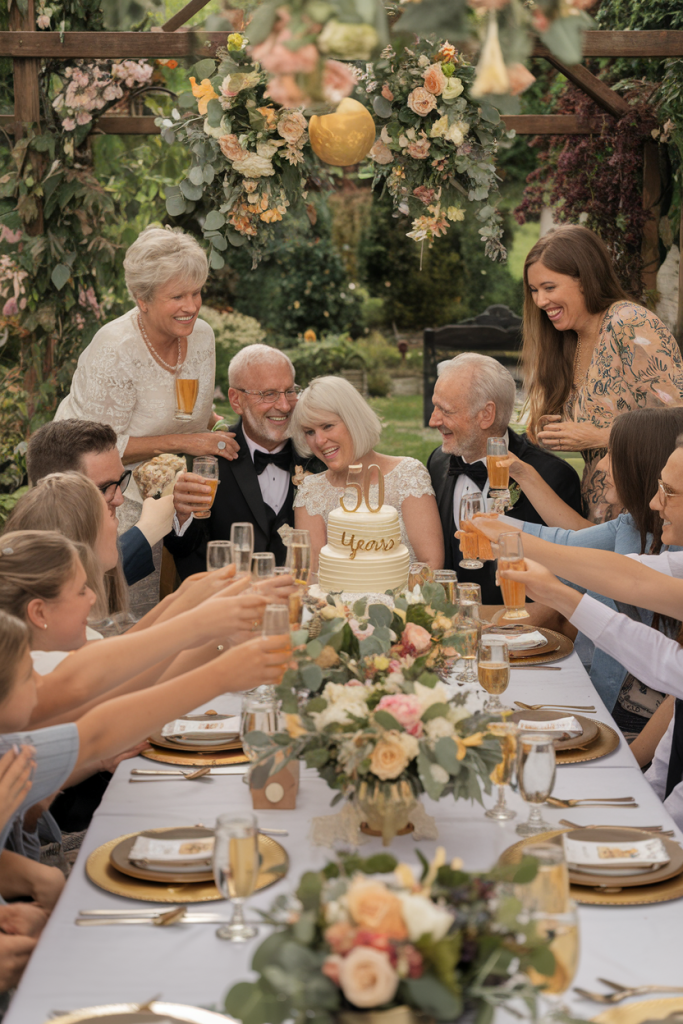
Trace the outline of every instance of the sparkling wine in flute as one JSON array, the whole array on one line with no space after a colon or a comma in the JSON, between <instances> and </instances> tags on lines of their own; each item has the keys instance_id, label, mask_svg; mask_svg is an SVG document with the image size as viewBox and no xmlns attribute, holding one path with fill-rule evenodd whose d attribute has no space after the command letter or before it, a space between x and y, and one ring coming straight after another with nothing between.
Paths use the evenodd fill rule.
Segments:
<instances>
[{"instance_id":1,"label":"sparkling wine in flute","mask_svg":"<svg viewBox=\"0 0 683 1024\"><path fill-rule=\"evenodd\" d=\"M288 550L288 567L297 584L308 585L311 568L310 563L311 553L310 544L300 543L290 543Z\"/></svg>"},{"instance_id":2,"label":"sparkling wine in flute","mask_svg":"<svg viewBox=\"0 0 683 1024\"><path fill-rule=\"evenodd\" d=\"M199 383L198 379L179 378L177 377L175 381L175 385L177 412L175 418L182 419L190 419L193 412L198 394L198 389Z\"/></svg>"},{"instance_id":3,"label":"sparkling wine in flute","mask_svg":"<svg viewBox=\"0 0 683 1024\"><path fill-rule=\"evenodd\" d=\"M502 759L494 768L490 775L491 781L498 786L510 785L513 774L517 753L517 740L515 727L508 723L499 723L491 722L487 728L489 732L500 740L501 746Z\"/></svg>"},{"instance_id":4,"label":"sparkling wine in flute","mask_svg":"<svg viewBox=\"0 0 683 1024\"><path fill-rule=\"evenodd\" d=\"M226 876L227 887L230 899L240 898L244 899L253 893L257 881L259 866L259 860L255 835L229 838L229 855Z\"/></svg>"},{"instance_id":5,"label":"sparkling wine in flute","mask_svg":"<svg viewBox=\"0 0 683 1024\"><path fill-rule=\"evenodd\" d=\"M506 490L509 485L509 467L499 464L505 459L495 455L487 455L487 466L489 485L490 490Z\"/></svg>"},{"instance_id":6,"label":"sparkling wine in flute","mask_svg":"<svg viewBox=\"0 0 683 1024\"><path fill-rule=\"evenodd\" d=\"M509 676L510 672L509 665L504 663L484 662L480 661L478 665L478 676L479 682L483 689L490 694L495 695L499 695L507 689L509 682Z\"/></svg>"},{"instance_id":7,"label":"sparkling wine in flute","mask_svg":"<svg viewBox=\"0 0 683 1024\"><path fill-rule=\"evenodd\" d=\"M545 995L559 995L566 992L571 985L577 971L579 954L579 942L578 925L570 920L564 921L560 915L535 920L537 932L546 939L550 939L550 949L555 959L555 970L551 976L541 974L532 967L527 968L526 972L532 984L542 986Z\"/></svg>"}]
</instances>

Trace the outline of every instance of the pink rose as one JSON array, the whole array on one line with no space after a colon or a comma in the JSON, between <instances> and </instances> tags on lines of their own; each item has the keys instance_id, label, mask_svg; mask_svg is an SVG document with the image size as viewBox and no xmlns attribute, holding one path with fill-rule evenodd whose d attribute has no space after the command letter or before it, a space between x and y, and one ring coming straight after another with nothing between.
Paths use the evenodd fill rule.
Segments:
<instances>
[{"instance_id":1,"label":"pink rose","mask_svg":"<svg viewBox=\"0 0 683 1024\"><path fill-rule=\"evenodd\" d=\"M440 63L435 63L426 68L423 74L424 81L426 90L434 95L441 95L443 88L446 83L446 78L442 70Z\"/></svg>"},{"instance_id":2,"label":"pink rose","mask_svg":"<svg viewBox=\"0 0 683 1024\"><path fill-rule=\"evenodd\" d=\"M270 82L264 95L272 100L281 107L297 107L306 105L310 102L309 98L298 85L293 75L288 74L274 77Z\"/></svg>"},{"instance_id":3,"label":"pink rose","mask_svg":"<svg viewBox=\"0 0 683 1024\"><path fill-rule=\"evenodd\" d=\"M427 158L431 147L430 141L425 137L423 132L423 138L411 143L408 147L408 154L414 159L418 159L423 160Z\"/></svg>"},{"instance_id":4,"label":"pink rose","mask_svg":"<svg viewBox=\"0 0 683 1024\"><path fill-rule=\"evenodd\" d=\"M396 993L399 981L398 973L393 969L386 953L372 948L357 946L343 959L339 968L339 983L344 995L352 1005L362 1009L380 1006L392 1000Z\"/></svg>"},{"instance_id":5,"label":"pink rose","mask_svg":"<svg viewBox=\"0 0 683 1024\"><path fill-rule=\"evenodd\" d=\"M431 648L431 637L428 631L415 623L408 623L405 627L402 633L401 639L404 646L408 645L412 647L417 655L424 653Z\"/></svg>"},{"instance_id":6,"label":"pink rose","mask_svg":"<svg viewBox=\"0 0 683 1024\"><path fill-rule=\"evenodd\" d=\"M507 70L510 83L510 95L516 96L522 93L536 81L535 77L522 63L516 63L511 65L507 65Z\"/></svg>"},{"instance_id":7,"label":"pink rose","mask_svg":"<svg viewBox=\"0 0 683 1024\"><path fill-rule=\"evenodd\" d=\"M423 725L421 721L422 709L418 698L411 694L392 694L383 696L378 704L378 708L389 712L409 734L419 737L422 735Z\"/></svg>"},{"instance_id":8,"label":"pink rose","mask_svg":"<svg viewBox=\"0 0 683 1024\"><path fill-rule=\"evenodd\" d=\"M394 100L394 94L386 83L382 86L381 95L390 102Z\"/></svg>"},{"instance_id":9,"label":"pink rose","mask_svg":"<svg viewBox=\"0 0 683 1024\"><path fill-rule=\"evenodd\" d=\"M227 159L233 162L242 158L246 152L240 144L236 134L227 134L220 137L218 141L221 152Z\"/></svg>"},{"instance_id":10,"label":"pink rose","mask_svg":"<svg viewBox=\"0 0 683 1024\"><path fill-rule=\"evenodd\" d=\"M76 121L71 117L67 117L62 121L62 126L65 131L73 131L76 126Z\"/></svg>"},{"instance_id":11,"label":"pink rose","mask_svg":"<svg viewBox=\"0 0 683 1024\"><path fill-rule=\"evenodd\" d=\"M9 317L16 315L19 311L18 304L16 298L12 297L5 302L2 311L3 316Z\"/></svg>"},{"instance_id":12,"label":"pink rose","mask_svg":"<svg viewBox=\"0 0 683 1024\"><path fill-rule=\"evenodd\" d=\"M407 99L408 106L412 111L421 116L424 116L436 108L436 97L424 87L416 87L409 95Z\"/></svg>"},{"instance_id":13,"label":"pink rose","mask_svg":"<svg viewBox=\"0 0 683 1024\"><path fill-rule=\"evenodd\" d=\"M351 94L356 84L356 79L350 67L342 62L331 60L326 60L323 68L322 87L325 99L331 103L338 103L343 99Z\"/></svg>"},{"instance_id":14,"label":"pink rose","mask_svg":"<svg viewBox=\"0 0 683 1024\"><path fill-rule=\"evenodd\" d=\"M426 205L428 205L434 201L436 194L436 189L425 186L419 186L413 190L413 195Z\"/></svg>"},{"instance_id":15,"label":"pink rose","mask_svg":"<svg viewBox=\"0 0 683 1024\"><path fill-rule=\"evenodd\" d=\"M355 636L359 639L363 639L374 634L374 627L370 622L363 630L356 619L349 619L349 625Z\"/></svg>"}]
</instances>

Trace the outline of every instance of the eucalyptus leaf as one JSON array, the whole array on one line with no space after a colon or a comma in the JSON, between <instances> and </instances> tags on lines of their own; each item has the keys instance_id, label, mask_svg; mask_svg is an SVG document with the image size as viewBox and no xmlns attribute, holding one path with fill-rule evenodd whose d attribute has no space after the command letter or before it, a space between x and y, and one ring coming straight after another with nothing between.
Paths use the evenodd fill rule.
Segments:
<instances>
[{"instance_id":1,"label":"eucalyptus leaf","mask_svg":"<svg viewBox=\"0 0 683 1024\"><path fill-rule=\"evenodd\" d=\"M215 250L224 251L228 248L228 244L223 236L219 234L214 234L209 236L212 246Z\"/></svg>"},{"instance_id":2,"label":"eucalyptus leaf","mask_svg":"<svg viewBox=\"0 0 683 1024\"><path fill-rule=\"evenodd\" d=\"M581 63L582 57L582 32L586 27L581 18L572 16L552 20L548 29L540 34L541 40L556 57L562 62L569 65Z\"/></svg>"},{"instance_id":3,"label":"eucalyptus leaf","mask_svg":"<svg viewBox=\"0 0 683 1024\"><path fill-rule=\"evenodd\" d=\"M393 615L391 610L385 604L374 604L369 607L368 617L371 624L375 626L389 626L392 620Z\"/></svg>"},{"instance_id":4,"label":"eucalyptus leaf","mask_svg":"<svg viewBox=\"0 0 683 1024\"><path fill-rule=\"evenodd\" d=\"M207 117L209 124L213 129L220 125L224 112L223 108L219 100L214 98L210 100L207 106Z\"/></svg>"},{"instance_id":5,"label":"eucalyptus leaf","mask_svg":"<svg viewBox=\"0 0 683 1024\"><path fill-rule=\"evenodd\" d=\"M291 1015L288 1001L277 997L259 983L240 982L232 987L225 998L225 1009L228 1014L246 1024L280 1024Z\"/></svg>"},{"instance_id":6,"label":"eucalyptus leaf","mask_svg":"<svg viewBox=\"0 0 683 1024\"><path fill-rule=\"evenodd\" d=\"M51 275L52 282L59 292L66 285L71 275L71 271L69 267L60 263L53 268Z\"/></svg>"},{"instance_id":7,"label":"eucalyptus leaf","mask_svg":"<svg viewBox=\"0 0 683 1024\"><path fill-rule=\"evenodd\" d=\"M186 204L181 194L176 196L171 196L166 199L166 209L169 216L177 217L183 214L186 209Z\"/></svg>"},{"instance_id":8,"label":"eucalyptus leaf","mask_svg":"<svg viewBox=\"0 0 683 1024\"><path fill-rule=\"evenodd\" d=\"M374 712L374 720L383 728L389 730L404 731L397 719L386 710L381 709Z\"/></svg>"},{"instance_id":9,"label":"eucalyptus leaf","mask_svg":"<svg viewBox=\"0 0 683 1024\"><path fill-rule=\"evenodd\" d=\"M448 705L444 703L434 703L427 708L422 714L421 719L425 723L437 717L444 717L447 713L449 709Z\"/></svg>"},{"instance_id":10,"label":"eucalyptus leaf","mask_svg":"<svg viewBox=\"0 0 683 1024\"><path fill-rule=\"evenodd\" d=\"M216 65L213 59L206 58L198 62L192 67L190 77L195 77L196 81L200 82L205 79L211 78L214 74Z\"/></svg>"},{"instance_id":11,"label":"eucalyptus leaf","mask_svg":"<svg viewBox=\"0 0 683 1024\"><path fill-rule=\"evenodd\" d=\"M205 164L203 170L203 179L206 184L211 184L215 176L215 172L214 168L212 164Z\"/></svg>"},{"instance_id":12,"label":"eucalyptus leaf","mask_svg":"<svg viewBox=\"0 0 683 1024\"><path fill-rule=\"evenodd\" d=\"M451 775L458 775L461 765L457 758L457 745L451 737L440 737L434 747L434 753L438 763Z\"/></svg>"},{"instance_id":13,"label":"eucalyptus leaf","mask_svg":"<svg viewBox=\"0 0 683 1024\"><path fill-rule=\"evenodd\" d=\"M196 100L192 92L185 92L178 95L177 102L178 106L182 109L187 109L192 108L196 105Z\"/></svg>"},{"instance_id":14,"label":"eucalyptus leaf","mask_svg":"<svg viewBox=\"0 0 683 1024\"><path fill-rule=\"evenodd\" d=\"M480 116L486 121L492 124L498 124L500 121L500 114L497 108L492 103L482 100L479 108Z\"/></svg>"},{"instance_id":15,"label":"eucalyptus leaf","mask_svg":"<svg viewBox=\"0 0 683 1024\"><path fill-rule=\"evenodd\" d=\"M379 94L374 96L372 103L375 113L380 117L386 119L392 116L392 106L391 102L381 95Z\"/></svg>"},{"instance_id":16,"label":"eucalyptus leaf","mask_svg":"<svg viewBox=\"0 0 683 1024\"><path fill-rule=\"evenodd\" d=\"M314 691L318 690L323 680L323 673L319 666L312 664L308 664L301 671L302 682L307 690Z\"/></svg>"},{"instance_id":17,"label":"eucalyptus leaf","mask_svg":"<svg viewBox=\"0 0 683 1024\"><path fill-rule=\"evenodd\" d=\"M210 257L210 267L213 269L218 270L223 268L225 264L224 258L214 249L212 249Z\"/></svg>"},{"instance_id":18,"label":"eucalyptus leaf","mask_svg":"<svg viewBox=\"0 0 683 1024\"><path fill-rule=\"evenodd\" d=\"M201 186L195 185L188 179L183 179L180 184L180 188L183 195L186 199L193 201L197 201L201 199L203 194L203 190Z\"/></svg>"},{"instance_id":19,"label":"eucalyptus leaf","mask_svg":"<svg viewBox=\"0 0 683 1024\"><path fill-rule=\"evenodd\" d=\"M277 3L271 2L269 3L262 3L257 6L250 20L248 33L251 45L254 46L264 41L269 34L275 22Z\"/></svg>"},{"instance_id":20,"label":"eucalyptus leaf","mask_svg":"<svg viewBox=\"0 0 683 1024\"><path fill-rule=\"evenodd\" d=\"M243 246L246 242L246 237L233 230L229 230L226 232L228 240L232 246L237 247Z\"/></svg>"},{"instance_id":21,"label":"eucalyptus leaf","mask_svg":"<svg viewBox=\"0 0 683 1024\"><path fill-rule=\"evenodd\" d=\"M204 183L203 170L201 166L195 165L189 170L188 177L191 183L196 186L200 186Z\"/></svg>"},{"instance_id":22,"label":"eucalyptus leaf","mask_svg":"<svg viewBox=\"0 0 683 1024\"><path fill-rule=\"evenodd\" d=\"M411 979L406 979L403 983L408 994L411 1007L415 1006L438 1021L455 1021L462 1013L462 1001L461 997L451 992L440 982L434 977L427 974L419 978Z\"/></svg>"}]
</instances>

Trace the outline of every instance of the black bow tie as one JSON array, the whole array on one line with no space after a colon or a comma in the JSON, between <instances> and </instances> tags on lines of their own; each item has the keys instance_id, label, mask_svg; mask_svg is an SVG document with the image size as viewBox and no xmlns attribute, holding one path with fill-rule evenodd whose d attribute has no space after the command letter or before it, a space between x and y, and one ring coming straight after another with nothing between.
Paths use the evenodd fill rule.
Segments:
<instances>
[{"instance_id":1,"label":"black bow tie","mask_svg":"<svg viewBox=\"0 0 683 1024\"><path fill-rule=\"evenodd\" d=\"M448 472L448 476L458 477L463 474L469 478L482 490L488 480L487 467L485 462L479 461L471 464L465 463L461 456L451 455Z\"/></svg>"},{"instance_id":2,"label":"black bow tie","mask_svg":"<svg viewBox=\"0 0 683 1024\"><path fill-rule=\"evenodd\" d=\"M269 464L273 464L279 468L289 472L292 458L291 451L291 447L288 443L284 449L276 453L270 453L257 450L254 451L254 466L257 474L259 477Z\"/></svg>"}]
</instances>

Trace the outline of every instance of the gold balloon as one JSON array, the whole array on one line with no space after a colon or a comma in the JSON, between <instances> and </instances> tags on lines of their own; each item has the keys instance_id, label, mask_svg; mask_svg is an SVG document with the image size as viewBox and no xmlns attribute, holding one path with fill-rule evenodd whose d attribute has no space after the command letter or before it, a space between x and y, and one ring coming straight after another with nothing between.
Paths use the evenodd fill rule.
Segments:
<instances>
[{"instance_id":1,"label":"gold balloon","mask_svg":"<svg viewBox=\"0 0 683 1024\"><path fill-rule=\"evenodd\" d=\"M329 165L344 167L358 163L365 157L374 144L375 138L375 123L369 111L359 102L350 98L343 98L334 113L320 116L314 115L310 118L309 129L311 147L318 157Z\"/></svg>"}]
</instances>

